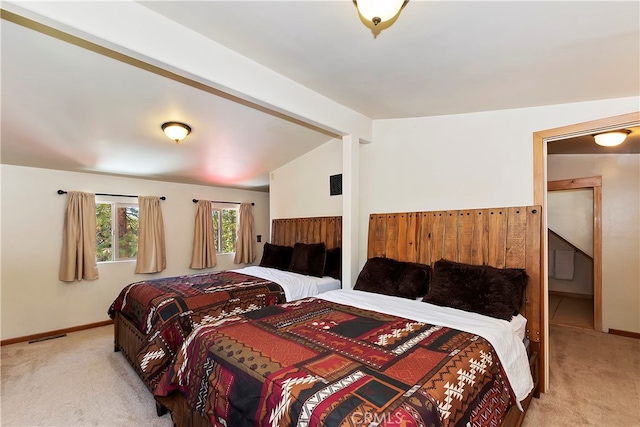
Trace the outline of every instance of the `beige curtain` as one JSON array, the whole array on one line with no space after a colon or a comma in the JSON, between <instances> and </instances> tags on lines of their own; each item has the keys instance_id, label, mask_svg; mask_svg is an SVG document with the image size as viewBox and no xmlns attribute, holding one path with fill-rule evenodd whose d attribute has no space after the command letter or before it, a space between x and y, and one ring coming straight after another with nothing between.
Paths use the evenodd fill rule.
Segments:
<instances>
[{"instance_id":1,"label":"beige curtain","mask_svg":"<svg viewBox=\"0 0 640 427\"><path fill-rule=\"evenodd\" d=\"M239 211L239 226L236 244L236 249L234 261L235 264L246 263L252 263L256 258L256 251L254 239L255 229L251 203L241 203Z\"/></svg>"},{"instance_id":2,"label":"beige curtain","mask_svg":"<svg viewBox=\"0 0 640 427\"><path fill-rule=\"evenodd\" d=\"M137 259L135 273L153 273L163 271L166 267L166 252L164 226L159 196L138 196L139 214L138 245Z\"/></svg>"},{"instance_id":3,"label":"beige curtain","mask_svg":"<svg viewBox=\"0 0 640 427\"><path fill-rule=\"evenodd\" d=\"M61 258L59 272L59 280L67 282L99 279L96 258L96 219L95 194L88 193L68 191L66 203Z\"/></svg>"},{"instance_id":4,"label":"beige curtain","mask_svg":"<svg viewBox=\"0 0 640 427\"><path fill-rule=\"evenodd\" d=\"M212 205L211 201L203 200L198 200L197 205L192 254L192 258L190 268L195 269L202 269L216 266L217 263L212 214Z\"/></svg>"}]
</instances>

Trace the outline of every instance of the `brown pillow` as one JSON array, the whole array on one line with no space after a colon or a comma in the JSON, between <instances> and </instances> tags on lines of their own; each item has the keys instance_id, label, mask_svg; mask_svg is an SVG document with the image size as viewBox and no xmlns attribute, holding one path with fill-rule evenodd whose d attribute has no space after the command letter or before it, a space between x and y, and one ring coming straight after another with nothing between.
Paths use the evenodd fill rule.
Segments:
<instances>
[{"instance_id":1,"label":"brown pillow","mask_svg":"<svg viewBox=\"0 0 640 427\"><path fill-rule=\"evenodd\" d=\"M328 276L340 280L341 278L341 247L335 247L337 248L327 249L326 254L326 259L324 272L324 276Z\"/></svg>"},{"instance_id":2,"label":"brown pillow","mask_svg":"<svg viewBox=\"0 0 640 427\"><path fill-rule=\"evenodd\" d=\"M429 292L422 301L438 305L446 306L506 320L510 320L519 310L523 300L524 290L529 279L524 269L505 268L501 269L484 265L473 265L455 262L442 259L435 263Z\"/></svg>"},{"instance_id":3,"label":"brown pillow","mask_svg":"<svg viewBox=\"0 0 640 427\"><path fill-rule=\"evenodd\" d=\"M430 272L430 266L423 264L397 261L389 258L375 257L367 260L357 279L354 289L370 292L412 299L424 296L427 292L429 288Z\"/></svg>"},{"instance_id":4,"label":"brown pillow","mask_svg":"<svg viewBox=\"0 0 640 427\"><path fill-rule=\"evenodd\" d=\"M322 277L324 272L326 257L326 247L324 243L309 244L299 243L295 243L290 263L288 267L289 271L311 276Z\"/></svg>"},{"instance_id":5,"label":"brown pillow","mask_svg":"<svg viewBox=\"0 0 640 427\"><path fill-rule=\"evenodd\" d=\"M291 261L293 251L293 247L270 244L271 243L265 243L262 258L260 262L260 266L278 269L281 270L287 270Z\"/></svg>"}]
</instances>

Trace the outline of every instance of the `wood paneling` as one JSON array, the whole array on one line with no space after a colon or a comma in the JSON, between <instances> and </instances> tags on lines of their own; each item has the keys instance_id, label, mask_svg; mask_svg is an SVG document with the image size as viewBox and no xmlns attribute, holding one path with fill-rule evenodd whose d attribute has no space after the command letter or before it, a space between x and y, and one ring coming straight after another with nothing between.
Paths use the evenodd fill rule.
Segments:
<instances>
[{"instance_id":1,"label":"wood paneling","mask_svg":"<svg viewBox=\"0 0 640 427\"><path fill-rule=\"evenodd\" d=\"M522 309L523 314L528 320L528 335L534 349L539 350L541 321L540 313L541 261L541 211L539 206L480 209L382 214L371 214L369 220L369 232L368 257L386 257L402 261L417 262L432 265L441 258L477 265L484 264L500 268L525 268L529 277L524 305Z\"/></svg>"},{"instance_id":2,"label":"wood paneling","mask_svg":"<svg viewBox=\"0 0 640 427\"><path fill-rule=\"evenodd\" d=\"M385 252L386 256L396 259L398 257L398 253L397 249L398 245L398 216L401 214L389 214L386 219L387 239L386 238Z\"/></svg>"},{"instance_id":3,"label":"wood paneling","mask_svg":"<svg viewBox=\"0 0 640 427\"><path fill-rule=\"evenodd\" d=\"M279 245L292 246L297 242L304 243L325 243L327 249L342 246L342 217L338 216L332 217L314 217L304 218L274 219L272 222L272 234L271 243Z\"/></svg>"}]
</instances>

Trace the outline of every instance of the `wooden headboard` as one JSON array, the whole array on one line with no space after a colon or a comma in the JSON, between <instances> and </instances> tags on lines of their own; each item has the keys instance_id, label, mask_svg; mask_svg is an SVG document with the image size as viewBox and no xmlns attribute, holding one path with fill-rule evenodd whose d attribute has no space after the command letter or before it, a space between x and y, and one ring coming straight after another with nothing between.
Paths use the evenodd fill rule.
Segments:
<instances>
[{"instance_id":1,"label":"wooden headboard","mask_svg":"<svg viewBox=\"0 0 640 427\"><path fill-rule=\"evenodd\" d=\"M324 243L328 249L342 246L342 216L333 216L331 217L319 217L276 219L272 220L272 230L271 243L279 245L292 246L297 242L304 243Z\"/></svg>"},{"instance_id":2,"label":"wooden headboard","mask_svg":"<svg viewBox=\"0 0 640 427\"><path fill-rule=\"evenodd\" d=\"M367 257L385 257L403 261L416 262L432 265L441 258L459 262L478 265L484 264L500 268L524 268L529 276L524 307L521 312L527 319L527 336L530 340L532 350L539 351L541 323L540 313L541 265L541 210L539 206L480 209L380 214L371 214L369 220L368 248Z\"/></svg>"}]
</instances>

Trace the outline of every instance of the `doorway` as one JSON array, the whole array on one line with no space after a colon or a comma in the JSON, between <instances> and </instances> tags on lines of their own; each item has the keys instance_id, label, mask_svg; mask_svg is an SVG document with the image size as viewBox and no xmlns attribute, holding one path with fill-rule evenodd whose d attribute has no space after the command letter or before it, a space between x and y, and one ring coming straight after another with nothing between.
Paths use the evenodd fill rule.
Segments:
<instances>
[{"instance_id":1,"label":"doorway","mask_svg":"<svg viewBox=\"0 0 640 427\"><path fill-rule=\"evenodd\" d=\"M602 203L602 176L552 181L547 182L547 192L576 191L585 190L589 193L591 206L582 206L590 211L588 216L591 222L584 229L589 226L591 235L575 246L570 242L568 242L576 253L571 257L577 266L582 259L582 265L588 265L591 269L590 273L591 277L591 289L583 289L577 292L572 292L570 288L560 289L556 286L554 291L551 285L557 283L550 278L554 276L555 271L549 266L549 283L548 291L549 323L589 328L602 333ZM573 273L574 264L564 269ZM552 251L549 249L550 260L554 259ZM578 224L577 228L580 229L580 222L577 218L574 222ZM549 234L553 231L549 225ZM583 277L583 282L589 277ZM551 215L549 208L546 212ZM586 296L592 295L591 300ZM550 225L554 221L548 220ZM552 243L552 236L548 240ZM548 248L552 247L550 242Z\"/></svg>"},{"instance_id":2,"label":"doorway","mask_svg":"<svg viewBox=\"0 0 640 427\"><path fill-rule=\"evenodd\" d=\"M541 350L540 359L542 370L540 381L540 392L546 392L549 378L548 347L548 302L547 298L548 284L546 279L548 268L547 262L548 254L546 206L547 164L547 142L593 133L600 131L636 126L640 125L640 112L635 112L618 116L536 132L533 135L534 183L534 205L541 205L542 215L541 240L542 244L541 261L542 278L543 282L540 292L541 309L540 318L544 320L540 336L540 346Z\"/></svg>"}]
</instances>

